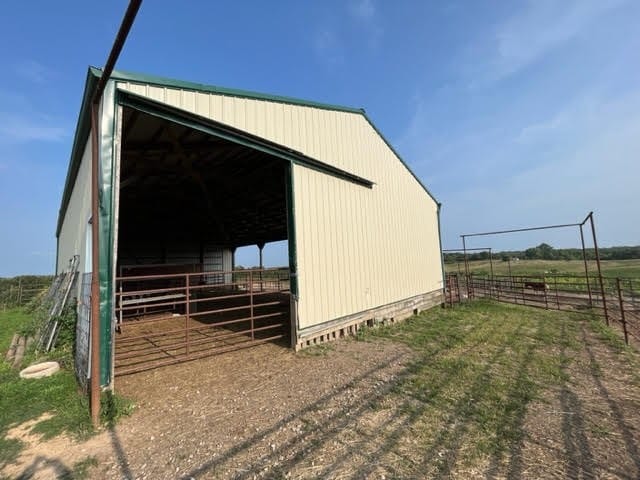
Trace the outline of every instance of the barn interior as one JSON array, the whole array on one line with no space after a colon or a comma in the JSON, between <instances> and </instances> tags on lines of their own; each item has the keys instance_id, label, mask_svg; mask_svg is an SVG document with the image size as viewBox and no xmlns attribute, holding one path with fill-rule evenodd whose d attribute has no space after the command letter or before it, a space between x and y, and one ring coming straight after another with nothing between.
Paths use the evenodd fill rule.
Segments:
<instances>
[{"instance_id":1,"label":"barn interior","mask_svg":"<svg viewBox=\"0 0 640 480\"><path fill-rule=\"evenodd\" d=\"M287 345L290 329L288 269L236 269L234 256L235 248L256 244L260 250L268 243L287 239L287 161L232 139L227 139L129 107L123 107L118 209L116 307L117 325L115 374L123 374L267 341L281 341Z\"/></svg>"}]
</instances>

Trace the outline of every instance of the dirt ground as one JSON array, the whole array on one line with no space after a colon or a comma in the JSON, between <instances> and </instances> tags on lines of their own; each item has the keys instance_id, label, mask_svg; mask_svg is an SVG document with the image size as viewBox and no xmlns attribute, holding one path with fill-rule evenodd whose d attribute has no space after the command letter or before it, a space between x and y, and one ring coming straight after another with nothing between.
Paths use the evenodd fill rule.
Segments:
<instances>
[{"instance_id":1,"label":"dirt ground","mask_svg":"<svg viewBox=\"0 0 640 480\"><path fill-rule=\"evenodd\" d=\"M74 463L93 456L98 462L89 472L90 479L324 478L347 479L433 478L431 464L450 454L444 442L429 449L429 457L412 456L414 422L410 410L402 408L394 389L411 375L412 352L407 346L389 341L362 342L347 340L297 354L276 345L269 344L116 379L117 392L136 401L136 411L113 428L79 445L63 437L40 443L23 424L12 431L29 444L17 462L1 473L12 478L55 478L69 473ZM525 435L501 458L480 458L473 464L455 465L445 478L585 478L640 479L640 393L619 355L582 326L583 346L567 365L567 382L545 390L543 398L530 404L522 425ZM446 425L443 437L455 435L459 428L455 421Z\"/></svg>"}]
</instances>

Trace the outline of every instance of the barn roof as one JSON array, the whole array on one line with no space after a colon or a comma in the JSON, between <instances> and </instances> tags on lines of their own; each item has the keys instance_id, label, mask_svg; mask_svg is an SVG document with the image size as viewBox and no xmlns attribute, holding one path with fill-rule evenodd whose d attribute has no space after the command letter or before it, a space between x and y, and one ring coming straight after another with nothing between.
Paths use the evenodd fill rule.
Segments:
<instances>
[{"instance_id":1,"label":"barn roof","mask_svg":"<svg viewBox=\"0 0 640 480\"><path fill-rule=\"evenodd\" d=\"M439 205L437 200L402 158L367 115L364 109L312 101L285 96L267 94L250 91L203 84L144 74L114 70L110 78L115 81L130 82L166 87L170 87L207 93L213 93L228 96L268 101L357 114L361 114L432 199ZM102 75L102 70L95 67L89 67L87 74L82 102L73 143L72 150L63 193L56 231L56 238L60 233L65 215L80 165L84 149L90 133L90 114L91 100L99 79Z\"/></svg>"}]
</instances>

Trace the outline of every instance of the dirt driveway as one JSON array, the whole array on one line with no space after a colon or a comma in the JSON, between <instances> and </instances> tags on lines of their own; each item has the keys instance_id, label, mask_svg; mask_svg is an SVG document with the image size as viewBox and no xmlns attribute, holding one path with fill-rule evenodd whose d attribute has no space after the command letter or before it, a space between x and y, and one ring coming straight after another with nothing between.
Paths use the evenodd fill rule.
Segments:
<instances>
[{"instance_id":1,"label":"dirt driveway","mask_svg":"<svg viewBox=\"0 0 640 480\"><path fill-rule=\"evenodd\" d=\"M34 472L33 478L47 478L70 471L69 466L87 456L95 456L99 464L91 471L91 479L250 478L256 477L281 478L288 476L313 478L334 461L334 437L369 408L369 402L387 395L405 372L412 354L406 346L390 342L370 343L349 340L299 355L272 343L184 364L117 378L117 391L136 402L136 411L131 417L123 419L116 427L78 446L63 437L25 449L18 463L5 472L13 477L25 472ZM23 430L21 438L29 440Z\"/></svg>"}]
</instances>

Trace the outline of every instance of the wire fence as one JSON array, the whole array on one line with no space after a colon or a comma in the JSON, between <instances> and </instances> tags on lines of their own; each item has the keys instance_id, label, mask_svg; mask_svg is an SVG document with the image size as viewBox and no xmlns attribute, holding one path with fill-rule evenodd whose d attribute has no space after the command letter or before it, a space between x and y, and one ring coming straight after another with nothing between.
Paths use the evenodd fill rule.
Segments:
<instances>
[{"instance_id":1,"label":"wire fence","mask_svg":"<svg viewBox=\"0 0 640 480\"><path fill-rule=\"evenodd\" d=\"M28 305L31 301L50 287L53 277L47 276L26 276L7 279L0 279L0 311L18 307L22 307Z\"/></svg>"},{"instance_id":2,"label":"wire fence","mask_svg":"<svg viewBox=\"0 0 640 480\"><path fill-rule=\"evenodd\" d=\"M446 302L449 306L478 298L490 298L497 301L547 309L594 314L603 318L606 323L619 329L627 344L633 341L640 346L640 279L603 277L594 276L546 275L513 276L503 275L482 275L450 273L446 277Z\"/></svg>"}]
</instances>

